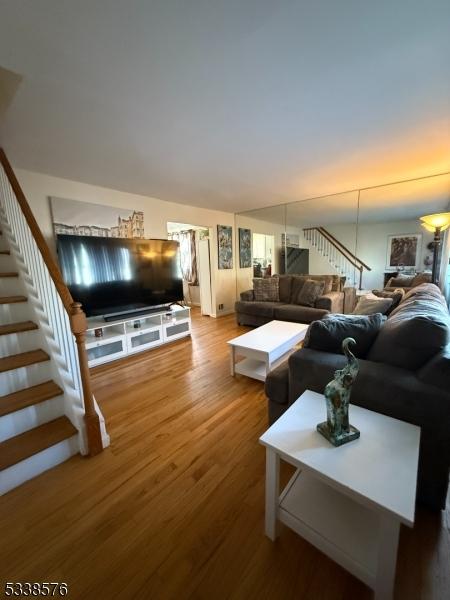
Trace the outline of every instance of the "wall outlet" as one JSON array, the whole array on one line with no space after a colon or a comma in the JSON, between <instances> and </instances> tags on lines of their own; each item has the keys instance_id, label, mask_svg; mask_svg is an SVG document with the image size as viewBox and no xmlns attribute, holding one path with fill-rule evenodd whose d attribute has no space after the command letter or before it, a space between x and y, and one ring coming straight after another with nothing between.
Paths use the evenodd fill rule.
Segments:
<instances>
[{"instance_id":1,"label":"wall outlet","mask_svg":"<svg viewBox=\"0 0 450 600\"><path fill-rule=\"evenodd\" d=\"M224 308L224 304L219 304L218 306L218 310L223 310Z\"/></svg>"}]
</instances>

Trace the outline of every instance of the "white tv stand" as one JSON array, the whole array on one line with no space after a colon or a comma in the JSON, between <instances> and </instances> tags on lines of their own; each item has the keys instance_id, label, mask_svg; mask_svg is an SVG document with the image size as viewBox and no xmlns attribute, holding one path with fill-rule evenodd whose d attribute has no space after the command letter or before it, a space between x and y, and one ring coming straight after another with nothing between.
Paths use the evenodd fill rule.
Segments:
<instances>
[{"instance_id":1,"label":"white tv stand","mask_svg":"<svg viewBox=\"0 0 450 600\"><path fill-rule=\"evenodd\" d=\"M190 308L174 305L171 310L167 310L133 318L129 316L125 319L107 322L98 317L88 318L88 329L86 333L86 345L89 368L100 364L111 361L158 346L191 334L191 327ZM101 329L104 334L100 337L95 337L95 329ZM135 327L137 323L141 325Z\"/></svg>"}]
</instances>

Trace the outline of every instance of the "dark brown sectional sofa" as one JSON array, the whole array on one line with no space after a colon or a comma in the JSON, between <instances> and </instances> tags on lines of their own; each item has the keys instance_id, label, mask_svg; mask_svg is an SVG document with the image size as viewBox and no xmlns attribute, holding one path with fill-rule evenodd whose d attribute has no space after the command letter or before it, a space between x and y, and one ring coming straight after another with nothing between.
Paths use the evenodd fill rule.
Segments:
<instances>
[{"instance_id":1,"label":"dark brown sectional sofa","mask_svg":"<svg viewBox=\"0 0 450 600\"><path fill-rule=\"evenodd\" d=\"M351 403L420 426L421 436L417 498L419 502L433 509L444 509L447 492L450 462L450 321L449 312L444 298L437 287L432 284L422 284L408 292L403 300L381 327L363 358L359 359L360 369L352 390ZM266 381L266 394L268 398L269 422L273 423L306 389L322 393L336 370L342 368L346 362L342 354L305 347L291 355L288 361L270 373Z\"/></svg>"}]
</instances>

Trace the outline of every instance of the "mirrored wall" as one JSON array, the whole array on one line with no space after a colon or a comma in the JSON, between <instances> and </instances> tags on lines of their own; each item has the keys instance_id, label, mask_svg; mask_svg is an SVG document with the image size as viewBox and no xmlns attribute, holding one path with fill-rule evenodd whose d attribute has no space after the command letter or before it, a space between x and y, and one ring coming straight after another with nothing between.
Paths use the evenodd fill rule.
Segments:
<instances>
[{"instance_id":1,"label":"mirrored wall","mask_svg":"<svg viewBox=\"0 0 450 600\"><path fill-rule=\"evenodd\" d=\"M433 250L433 235L421 226L420 217L427 214L450 211L450 173L406 182L385 185L321 197L240 213L236 215L237 294L252 287L252 277L263 277L275 274L338 274L345 279L345 284L366 290L382 289L394 274L412 275L419 273L431 274ZM448 257L443 250L442 255L448 263Z\"/></svg>"}]
</instances>

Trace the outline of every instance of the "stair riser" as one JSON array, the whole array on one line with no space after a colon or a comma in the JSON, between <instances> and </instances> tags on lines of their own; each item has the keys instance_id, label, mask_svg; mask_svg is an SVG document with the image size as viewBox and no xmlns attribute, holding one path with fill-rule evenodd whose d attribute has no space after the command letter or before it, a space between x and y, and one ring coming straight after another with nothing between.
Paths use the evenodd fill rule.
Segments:
<instances>
[{"instance_id":1,"label":"stair riser","mask_svg":"<svg viewBox=\"0 0 450 600\"><path fill-rule=\"evenodd\" d=\"M6 255L0 254L0 272L11 272L16 271L16 269L14 261L11 255Z\"/></svg>"},{"instance_id":2,"label":"stair riser","mask_svg":"<svg viewBox=\"0 0 450 600\"><path fill-rule=\"evenodd\" d=\"M0 296L21 295L27 295L27 294L20 278L16 277L10 277L6 278L0 278Z\"/></svg>"},{"instance_id":3,"label":"stair riser","mask_svg":"<svg viewBox=\"0 0 450 600\"><path fill-rule=\"evenodd\" d=\"M0 304L0 324L3 324L15 322L20 322L28 320L34 320L31 318L32 314L29 302L6 304Z\"/></svg>"},{"instance_id":4,"label":"stair riser","mask_svg":"<svg viewBox=\"0 0 450 600\"><path fill-rule=\"evenodd\" d=\"M62 395L14 412L0 418L0 442L25 432L38 426L53 420L64 415L64 401Z\"/></svg>"},{"instance_id":5,"label":"stair riser","mask_svg":"<svg viewBox=\"0 0 450 600\"><path fill-rule=\"evenodd\" d=\"M25 482L67 460L71 457L79 452L79 447L78 436L75 435L36 454L27 459L16 464L2 471L0 479L0 495L4 494Z\"/></svg>"},{"instance_id":6,"label":"stair riser","mask_svg":"<svg viewBox=\"0 0 450 600\"><path fill-rule=\"evenodd\" d=\"M54 375L51 369L50 361L46 361L2 373L0 373L0 385L1 395L5 395L31 386L40 384L52 379Z\"/></svg>"},{"instance_id":7,"label":"stair riser","mask_svg":"<svg viewBox=\"0 0 450 600\"><path fill-rule=\"evenodd\" d=\"M42 346L42 340L41 333L38 329L24 332L0 336L0 358L34 350Z\"/></svg>"}]
</instances>

